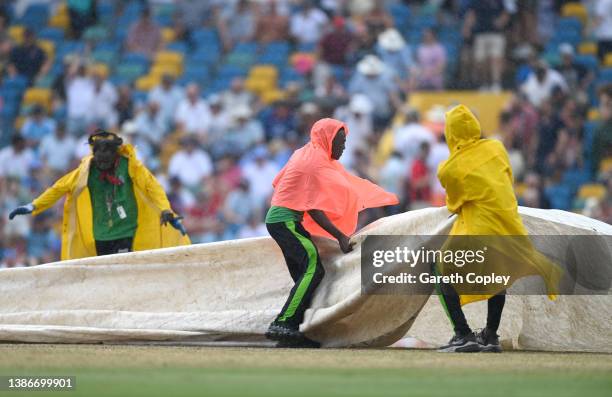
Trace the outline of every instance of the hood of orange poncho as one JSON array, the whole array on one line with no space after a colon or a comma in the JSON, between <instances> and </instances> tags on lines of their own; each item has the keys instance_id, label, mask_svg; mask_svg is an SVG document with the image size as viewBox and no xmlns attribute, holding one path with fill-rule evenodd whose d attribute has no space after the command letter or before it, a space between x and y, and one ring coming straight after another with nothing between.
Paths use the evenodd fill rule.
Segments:
<instances>
[{"instance_id":1,"label":"hood of orange poncho","mask_svg":"<svg viewBox=\"0 0 612 397\"><path fill-rule=\"evenodd\" d=\"M370 181L351 174L336 160L332 159L332 142L338 131L343 128L349 140L349 131L345 124L335 119L325 118L316 122L311 129L310 142L295 152L273 181L274 192L270 205L286 207L297 211L322 210L334 225L345 234L350 235L355 231L359 211L369 208L398 204L398 198ZM332 237L316 224L309 215L305 213L303 225L311 234L328 237Z\"/></svg>"}]
</instances>

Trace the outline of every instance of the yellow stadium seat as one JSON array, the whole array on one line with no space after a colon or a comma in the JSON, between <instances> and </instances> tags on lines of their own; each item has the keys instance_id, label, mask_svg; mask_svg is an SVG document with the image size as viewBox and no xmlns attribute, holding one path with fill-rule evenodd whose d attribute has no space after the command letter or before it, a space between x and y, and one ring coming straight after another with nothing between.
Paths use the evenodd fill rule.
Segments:
<instances>
[{"instance_id":1,"label":"yellow stadium seat","mask_svg":"<svg viewBox=\"0 0 612 397\"><path fill-rule=\"evenodd\" d=\"M18 44L21 44L23 40L23 35L25 28L24 26L18 25L14 25L9 27L9 31L8 34L11 39Z\"/></svg>"},{"instance_id":2,"label":"yellow stadium seat","mask_svg":"<svg viewBox=\"0 0 612 397\"><path fill-rule=\"evenodd\" d=\"M604 58L604 66L608 67L612 67L612 52L607 52Z\"/></svg>"},{"instance_id":3,"label":"yellow stadium seat","mask_svg":"<svg viewBox=\"0 0 612 397\"><path fill-rule=\"evenodd\" d=\"M36 41L38 42L37 43L45 53L48 58L53 59L55 54L55 43L50 40L40 39Z\"/></svg>"},{"instance_id":4,"label":"yellow stadium seat","mask_svg":"<svg viewBox=\"0 0 612 397\"><path fill-rule=\"evenodd\" d=\"M587 117L589 121L599 120L599 110L596 108L591 108L588 110Z\"/></svg>"},{"instance_id":5,"label":"yellow stadium seat","mask_svg":"<svg viewBox=\"0 0 612 397\"><path fill-rule=\"evenodd\" d=\"M160 84L160 77L156 75L147 75L141 77L137 79L135 85L138 90L144 91L148 91Z\"/></svg>"},{"instance_id":6,"label":"yellow stadium seat","mask_svg":"<svg viewBox=\"0 0 612 397\"><path fill-rule=\"evenodd\" d=\"M580 43L578 48L578 52L583 55L597 55L597 44L593 42L582 42L584 43Z\"/></svg>"},{"instance_id":7,"label":"yellow stadium seat","mask_svg":"<svg viewBox=\"0 0 612 397\"><path fill-rule=\"evenodd\" d=\"M49 110L51 103L51 96L52 98L51 90L47 88L41 88L36 87L27 89L24 95L23 100L23 105L31 105L38 104L44 107Z\"/></svg>"},{"instance_id":8,"label":"yellow stadium seat","mask_svg":"<svg viewBox=\"0 0 612 397\"><path fill-rule=\"evenodd\" d=\"M565 17L575 17L580 19L583 25L586 25L588 18L588 12L585 6L578 2L573 2L571 3L566 3L562 8L562 15Z\"/></svg>"},{"instance_id":9,"label":"yellow stadium seat","mask_svg":"<svg viewBox=\"0 0 612 397\"><path fill-rule=\"evenodd\" d=\"M599 169L600 173L607 173L612 171L612 157L606 157L606 158L602 160L599 166Z\"/></svg>"},{"instance_id":10,"label":"yellow stadium seat","mask_svg":"<svg viewBox=\"0 0 612 397\"><path fill-rule=\"evenodd\" d=\"M272 65L254 65L249 71L249 77L266 78L276 80L278 76L278 71L276 67Z\"/></svg>"},{"instance_id":11,"label":"yellow stadium seat","mask_svg":"<svg viewBox=\"0 0 612 397\"><path fill-rule=\"evenodd\" d=\"M607 191L605 186L601 184L585 184L580 187L578 194L579 199L595 198L599 200L603 199L606 195Z\"/></svg>"},{"instance_id":12,"label":"yellow stadium seat","mask_svg":"<svg viewBox=\"0 0 612 397\"><path fill-rule=\"evenodd\" d=\"M50 17L49 22L49 26L59 28L66 30L69 29L70 19L67 7L66 2L61 2L58 7L55 14Z\"/></svg>"},{"instance_id":13,"label":"yellow stadium seat","mask_svg":"<svg viewBox=\"0 0 612 397\"><path fill-rule=\"evenodd\" d=\"M14 126L15 130L20 131L25 121L25 117L23 116L18 116L15 120L14 122Z\"/></svg>"},{"instance_id":14,"label":"yellow stadium seat","mask_svg":"<svg viewBox=\"0 0 612 397\"><path fill-rule=\"evenodd\" d=\"M274 102L279 100L284 99L285 95L284 91L273 89L271 90L263 91L260 97L264 104L270 104Z\"/></svg>"},{"instance_id":15,"label":"yellow stadium seat","mask_svg":"<svg viewBox=\"0 0 612 397\"><path fill-rule=\"evenodd\" d=\"M174 30L171 28L163 28L161 33L163 43L166 44L172 42L176 39Z\"/></svg>"},{"instance_id":16,"label":"yellow stadium seat","mask_svg":"<svg viewBox=\"0 0 612 397\"><path fill-rule=\"evenodd\" d=\"M160 51L156 53L155 60L154 58L155 63L166 64L170 63L182 65L184 56L181 53L172 51Z\"/></svg>"},{"instance_id":17,"label":"yellow stadium seat","mask_svg":"<svg viewBox=\"0 0 612 397\"><path fill-rule=\"evenodd\" d=\"M245 80L245 88L248 90L253 92L257 94L261 94L266 91L276 90L276 81L268 79L261 79L250 77Z\"/></svg>"},{"instance_id":18,"label":"yellow stadium seat","mask_svg":"<svg viewBox=\"0 0 612 397\"><path fill-rule=\"evenodd\" d=\"M149 74L154 75L160 77L166 74L176 77L180 76L182 73L182 69L180 65L172 64L163 64L155 63L151 68Z\"/></svg>"}]
</instances>

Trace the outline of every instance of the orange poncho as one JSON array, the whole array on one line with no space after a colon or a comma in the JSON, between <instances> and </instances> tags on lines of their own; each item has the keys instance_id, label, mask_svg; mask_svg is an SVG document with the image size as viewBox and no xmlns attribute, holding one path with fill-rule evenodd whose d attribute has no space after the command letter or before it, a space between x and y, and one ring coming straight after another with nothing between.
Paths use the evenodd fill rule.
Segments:
<instances>
[{"instance_id":1,"label":"orange poncho","mask_svg":"<svg viewBox=\"0 0 612 397\"><path fill-rule=\"evenodd\" d=\"M322 210L334 225L346 235L351 235L356 229L359 211L369 208L398 204L398 199L394 194L386 192L380 187L367 180L355 176L346 171L342 165L331 157L332 142L337 132L343 127L348 137L348 129L345 124L337 120L326 118L318 121L312 126L310 142L295 152L273 181L274 192L271 202L271 206L280 206L299 211ZM305 212L303 225L313 235L331 237Z\"/></svg>"}]
</instances>

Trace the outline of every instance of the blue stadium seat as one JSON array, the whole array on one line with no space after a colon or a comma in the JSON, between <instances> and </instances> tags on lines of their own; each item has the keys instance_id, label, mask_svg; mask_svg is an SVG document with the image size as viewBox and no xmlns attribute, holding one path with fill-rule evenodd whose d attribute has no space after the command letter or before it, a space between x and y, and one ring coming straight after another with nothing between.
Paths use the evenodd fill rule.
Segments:
<instances>
[{"instance_id":1,"label":"blue stadium seat","mask_svg":"<svg viewBox=\"0 0 612 397\"><path fill-rule=\"evenodd\" d=\"M573 17L563 17L558 20L556 27L556 31L570 31L582 32L582 25L581 21L577 18Z\"/></svg>"},{"instance_id":2,"label":"blue stadium seat","mask_svg":"<svg viewBox=\"0 0 612 397\"><path fill-rule=\"evenodd\" d=\"M178 41L170 43L166 46L167 50L172 51L181 52L179 53L186 54L189 50L189 46L183 41Z\"/></svg>"},{"instance_id":3,"label":"blue stadium seat","mask_svg":"<svg viewBox=\"0 0 612 397\"><path fill-rule=\"evenodd\" d=\"M220 58L220 52L212 51L205 51L199 48L197 51L189 55L187 59L187 63L201 63L209 65L212 65L218 62Z\"/></svg>"},{"instance_id":4,"label":"blue stadium seat","mask_svg":"<svg viewBox=\"0 0 612 397\"><path fill-rule=\"evenodd\" d=\"M191 34L191 38L196 44L199 48L203 44L208 44L212 43L219 44L219 39L216 31L212 29L206 29L202 28L194 31Z\"/></svg>"},{"instance_id":5,"label":"blue stadium seat","mask_svg":"<svg viewBox=\"0 0 612 397\"><path fill-rule=\"evenodd\" d=\"M575 195L579 187L584 184L589 182L591 178L589 170L579 169L572 169L564 172L563 177L563 184L569 187L572 196Z\"/></svg>"},{"instance_id":6,"label":"blue stadium seat","mask_svg":"<svg viewBox=\"0 0 612 397\"><path fill-rule=\"evenodd\" d=\"M593 55L586 55L578 54L576 55L575 55L574 59L576 63L581 65L592 71L596 71L598 67L598 59Z\"/></svg>"},{"instance_id":7,"label":"blue stadium seat","mask_svg":"<svg viewBox=\"0 0 612 397\"><path fill-rule=\"evenodd\" d=\"M316 43L300 43L297 48L297 51L300 52L305 52L309 53L310 52L314 52L316 48Z\"/></svg>"},{"instance_id":8,"label":"blue stadium seat","mask_svg":"<svg viewBox=\"0 0 612 397\"><path fill-rule=\"evenodd\" d=\"M279 68L280 68L287 64L288 59L286 54L279 52L278 53L266 51L256 59L258 64L271 64Z\"/></svg>"},{"instance_id":9,"label":"blue stadium seat","mask_svg":"<svg viewBox=\"0 0 612 397\"><path fill-rule=\"evenodd\" d=\"M48 4L42 3L35 3L28 6L25 12L22 16L18 21L19 23L37 31L46 26L49 15L49 8Z\"/></svg>"},{"instance_id":10,"label":"blue stadium seat","mask_svg":"<svg viewBox=\"0 0 612 397\"><path fill-rule=\"evenodd\" d=\"M64 32L62 29L51 27L45 27L38 32L37 36L41 39L51 40L57 44L63 41L64 37Z\"/></svg>"},{"instance_id":11,"label":"blue stadium seat","mask_svg":"<svg viewBox=\"0 0 612 397\"><path fill-rule=\"evenodd\" d=\"M598 79L599 83L608 83L612 82L612 67L607 67L609 68L604 68L600 69Z\"/></svg>"},{"instance_id":12,"label":"blue stadium seat","mask_svg":"<svg viewBox=\"0 0 612 397\"><path fill-rule=\"evenodd\" d=\"M289 44L286 42L280 41L282 42L271 42L265 45L264 50L264 54L281 54L285 56L289 56L290 49Z\"/></svg>"},{"instance_id":13,"label":"blue stadium seat","mask_svg":"<svg viewBox=\"0 0 612 397\"><path fill-rule=\"evenodd\" d=\"M122 56L121 63L124 64L136 64L141 65L145 67L148 66L150 61L148 59L145 55L138 53L126 53Z\"/></svg>"},{"instance_id":14,"label":"blue stadium seat","mask_svg":"<svg viewBox=\"0 0 612 397\"><path fill-rule=\"evenodd\" d=\"M593 144L595 132L596 126L597 128L598 122L596 121L585 121L583 129L583 137L582 137L584 157L589 159L592 155L593 151Z\"/></svg>"},{"instance_id":15,"label":"blue stadium seat","mask_svg":"<svg viewBox=\"0 0 612 397\"><path fill-rule=\"evenodd\" d=\"M397 27L408 25L410 22L410 16L411 12L409 7L405 5L400 3L401 4L394 4L390 6L388 10L392 17L394 21L394 25Z\"/></svg>"}]
</instances>

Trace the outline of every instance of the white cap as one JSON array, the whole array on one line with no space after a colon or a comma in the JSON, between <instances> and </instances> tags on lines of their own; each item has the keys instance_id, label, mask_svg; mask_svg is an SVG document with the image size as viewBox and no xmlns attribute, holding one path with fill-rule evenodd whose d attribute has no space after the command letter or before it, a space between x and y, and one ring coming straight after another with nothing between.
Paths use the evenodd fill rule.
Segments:
<instances>
[{"instance_id":1,"label":"white cap","mask_svg":"<svg viewBox=\"0 0 612 397\"><path fill-rule=\"evenodd\" d=\"M562 55L574 55L574 49L572 45L568 43L563 43L559 45L559 53Z\"/></svg>"},{"instance_id":2,"label":"white cap","mask_svg":"<svg viewBox=\"0 0 612 397\"><path fill-rule=\"evenodd\" d=\"M232 117L235 119L247 118L251 117L252 113L250 107L246 105L240 105L235 108L231 111Z\"/></svg>"},{"instance_id":3,"label":"white cap","mask_svg":"<svg viewBox=\"0 0 612 397\"><path fill-rule=\"evenodd\" d=\"M136 121L128 120L122 124L121 133L121 134L129 136L134 134L138 132Z\"/></svg>"},{"instance_id":4,"label":"white cap","mask_svg":"<svg viewBox=\"0 0 612 397\"><path fill-rule=\"evenodd\" d=\"M357 69L359 73L366 75L377 75L381 74L384 70L384 65L382 61L378 57L374 55L366 55L357 65Z\"/></svg>"},{"instance_id":5,"label":"white cap","mask_svg":"<svg viewBox=\"0 0 612 397\"><path fill-rule=\"evenodd\" d=\"M382 32L378 37L378 44L384 49L388 51L398 51L405 47L406 43L404 39L396 29L390 28Z\"/></svg>"}]
</instances>

